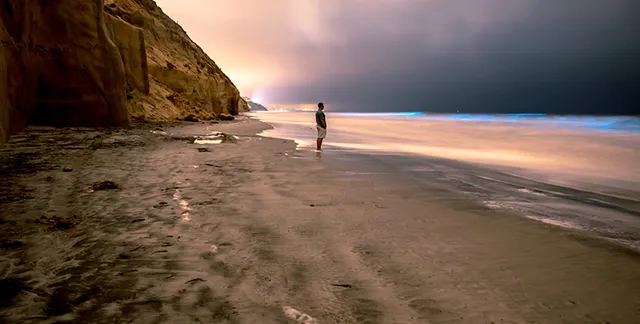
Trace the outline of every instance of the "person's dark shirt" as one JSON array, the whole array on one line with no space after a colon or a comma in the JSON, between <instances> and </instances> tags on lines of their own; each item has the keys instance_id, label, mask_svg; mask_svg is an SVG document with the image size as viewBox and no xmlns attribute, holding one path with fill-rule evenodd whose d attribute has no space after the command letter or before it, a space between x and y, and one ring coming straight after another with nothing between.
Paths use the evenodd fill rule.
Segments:
<instances>
[{"instance_id":1,"label":"person's dark shirt","mask_svg":"<svg viewBox=\"0 0 640 324\"><path fill-rule=\"evenodd\" d=\"M326 120L324 112L321 110L317 110L315 116L316 118L316 122L317 126L324 128L327 128L325 127L326 123ZM324 120L324 124L323 122Z\"/></svg>"}]
</instances>

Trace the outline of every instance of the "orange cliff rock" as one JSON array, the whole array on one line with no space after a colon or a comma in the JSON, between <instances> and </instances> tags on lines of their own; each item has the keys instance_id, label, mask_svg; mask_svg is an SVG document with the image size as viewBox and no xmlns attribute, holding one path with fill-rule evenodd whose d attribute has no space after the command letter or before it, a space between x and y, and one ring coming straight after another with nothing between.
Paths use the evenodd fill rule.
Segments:
<instances>
[{"instance_id":1,"label":"orange cliff rock","mask_svg":"<svg viewBox=\"0 0 640 324\"><path fill-rule=\"evenodd\" d=\"M153 121L166 121L193 115L200 119L211 119L250 110L236 88L220 69L187 35L181 27L170 18L151 0L69 0L43 1L7 0L0 9L0 144L29 123L58 126L128 126L130 117Z\"/></svg>"},{"instance_id":2,"label":"orange cliff rock","mask_svg":"<svg viewBox=\"0 0 640 324\"><path fill-rule=\"evenodd\" d=\"M123 56L126 67L130 56L139 56L141 51L146 55L146 67L148 74L148 88L141 88L142 82L136 82L139 85L129 84L130 91L128 97L130 115L148 120L173 120L191 115L199 119L211 119L228 114L234 115L249 110L247 103L241 98L238 90L231 81L197 44L192 41L181 27L169 17L151 0L106 0L105 10L108 14L107 25L112 30L116 30L114 34L121 53L129 53ZM139 34L119 32L123 23L142 31L142 42L138 41ZM141 80L140 70L127 70L127 79ZM144 44L142 49L138 48L140 43ZM130 71L136 75L130 78Z\"/></svg>"},{"instance_id":3,"label":"orange cliff rock","mask_svg":"<svg viewBox=\"0 0 640 324\"><path fill-rule=\"evenodd\" d=\"M0 8L0 35L1 39L0 56L0 142L6 141L9 135L21 129L28 123L53 125L128 126L124 68L117 48L107 35L101 1L72 0L42 1L6 0Z\"/></svg>"}]
</instances>

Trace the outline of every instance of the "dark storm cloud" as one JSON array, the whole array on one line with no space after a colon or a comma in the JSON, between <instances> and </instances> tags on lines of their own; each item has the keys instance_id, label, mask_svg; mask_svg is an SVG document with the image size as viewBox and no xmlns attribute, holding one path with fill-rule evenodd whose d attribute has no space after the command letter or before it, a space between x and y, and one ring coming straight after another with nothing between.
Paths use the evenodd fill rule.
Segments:
<instances>
[{"instance_id":1,"label":"dark storm cloud","mask_svg":"<svg viewBox=\"0 0 640 324\"><path fill-rule=\"evenodd\" d=\"M499 112L612 113L639 113L640 106L640 0L562 0L453 0L411 1L405 0L372 5L367 1L337 2L321 15L323 29L333 41L324 43L298 42L287 49L287 62L279 62L303 76L294 82L285 81L262 88L263 97L274 103L306 103L321 100L331 104L337 110L397 111L420 110L434 111Z\"/></svg>"}]
</instances>

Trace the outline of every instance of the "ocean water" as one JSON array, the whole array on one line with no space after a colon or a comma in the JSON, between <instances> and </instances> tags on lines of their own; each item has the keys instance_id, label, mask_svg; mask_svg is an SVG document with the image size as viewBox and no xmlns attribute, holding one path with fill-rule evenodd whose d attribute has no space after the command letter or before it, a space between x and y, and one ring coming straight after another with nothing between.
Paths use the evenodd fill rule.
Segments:
<instances>
[{"instance_id":1,"label":"ocean water","mask_svg":"<svg viewBox=\"0 0 640 324\"><path fill-rule=\"evenodd\" d=\"M537 114L491 115L404 113L333 113L327 110L328 133L322 154L325 159L345 153L373 156L379 161L386 161L393 172L410 174L412 179L421 179L426 182L446 184L491 208L514 210L526 217L557 226L589 230L603 237L640 248L640 117L556 116ZM296 140L301 151L315 149L315 125L314 112L258 112L249 114L274 126L260 135Z\"/></svg>"}]
</instances>

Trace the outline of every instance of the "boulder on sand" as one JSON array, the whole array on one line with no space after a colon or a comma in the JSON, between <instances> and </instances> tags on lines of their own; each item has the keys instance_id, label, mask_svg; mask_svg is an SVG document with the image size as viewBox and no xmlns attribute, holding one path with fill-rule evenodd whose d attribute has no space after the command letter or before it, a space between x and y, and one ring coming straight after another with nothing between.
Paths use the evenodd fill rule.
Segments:
<instances>
[{"instance_id":1,"label":"boulder on sand","mask_svg":"<svg viewBox=\"0 0 640 324\"><path fill-rule=\"evenodd\" d=\"M235 119L235 117L229 114L224 114L224 113L219 115L219 119L225 121L230 121Z\"/></svg>"}]
</instances>

